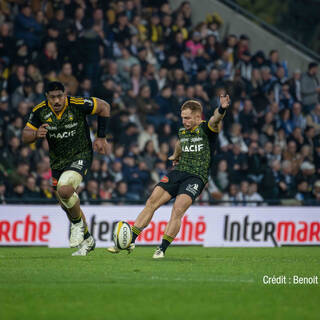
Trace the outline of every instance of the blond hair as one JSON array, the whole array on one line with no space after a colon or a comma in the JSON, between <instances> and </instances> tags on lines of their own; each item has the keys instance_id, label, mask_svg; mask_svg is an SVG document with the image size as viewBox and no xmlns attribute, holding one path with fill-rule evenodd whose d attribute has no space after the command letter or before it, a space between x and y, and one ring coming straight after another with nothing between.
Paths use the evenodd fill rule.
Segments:
<instances>
[{"instance_id":1,"label":"blond hair","mask_svg":"<svg viewBox=\"0 0 320 320\"><path fill-rule=\"evenodd\" d=\"M193 112L198 112L202 113L202 106L200 102L196 100L189 100L185 102L184 103L181 108L181 111L188 109L189 109Z\"/></svg>"}]
</instances>

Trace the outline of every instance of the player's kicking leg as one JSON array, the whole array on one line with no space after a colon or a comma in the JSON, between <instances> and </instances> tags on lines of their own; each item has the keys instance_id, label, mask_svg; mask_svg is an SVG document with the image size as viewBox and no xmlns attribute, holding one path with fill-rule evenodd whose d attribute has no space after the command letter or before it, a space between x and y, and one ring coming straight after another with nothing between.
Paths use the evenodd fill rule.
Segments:
<instances>
[{"instance_id":1,"label":"player's kicking leg","mask_svg":"<svg viewBox=\"0 0 320 320\"><path fill-rule=\"evenodd\" d=\"M57 196L62 207L67 214L68 217L71 222L70 239L70 247L76 247L80 246L81 251L79 255L85 255L92 250L93 250L95 245L93 237L89 234L84 214L80 208L80 199L75 191L81 183L82 177L79 173L71 170L63 172L58 182L57 189Z\"/></svg>"},{"instance_id":2,"label":"player's kicking leg","mask_svg":"<svg viewBox=\"0 0 320 320\"><path fill-rule=\"evenodd\" d=\"M86 256L89 252L94 250L95 248L95 241L92 235L89 233L86 221L85 216L81 208L80 207L81 214L85 227L84 235L84 239L80 245L78 246L79 250L73 253L72 252L72 256ZM72 223L68 209L64 207L62 203L60 201L60 204L62 208L65 212L71 223Z\"/></svg>"},{"instance_id":3,"label":"player's kicking leg","mask_svg":"<svg viewBox=\"0 0 320 320\"><path fill-rule=\"evenodd\" d=\"M147 227L152 219L155 211L161 206L166 203L172 198L170 194L160 186L156 186L151 195L148 199L145 207L141 213L138 216L132 228L133 234L132 241L128 249L128 253L132 252L135 247L135 239L139 236L143 229ZM111 247L107 250L112 253L117 253L121 251L115 247Z\"/></svg>"},{"instance_id":4,"label":"player's kicking leg","mask_svg":"<svg viewBox=\"0 0 320 320\"><path fill-rule=\"evenodd\" d=\"M175 202L173 206L171 216L169 221L165 229L164 236L163 236L161 245L157 248L153 256L154 259L164 258L165 252L170 244L174 240L180 229L181 225L181 221L185 213L192 203L192 199L189 195L185 194L181 194L176 197Z\"/></svg>"}]
</instances>

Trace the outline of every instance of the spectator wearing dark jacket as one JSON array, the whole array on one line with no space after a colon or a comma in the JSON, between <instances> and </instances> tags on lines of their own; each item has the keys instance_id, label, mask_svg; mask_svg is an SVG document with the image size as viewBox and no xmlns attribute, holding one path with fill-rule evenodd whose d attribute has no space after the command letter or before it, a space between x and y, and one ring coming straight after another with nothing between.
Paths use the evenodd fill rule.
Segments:
<instances>
[{"instance_id":1,"label":"spectator wearing dark jacket","mask_svg":"<svg viewBox=\"0 0 320 320\"><path fill-rule=\"evenodd\" d=\"M301 82L301 90L302 102L304 106L304 112L310 112L319 101L320 88L319 84L319 79L317 78L318 68L318 64L313 62L311 63L310 63L308 67L308 71L302 75Z\"/></svg>"},{"instance_id":2,"label":"spectator wearing dark jacket","mask_svg":"<svg viewBox=\"0 0 320 320\"><path fill-rule=\"evenodd\" d=\"M16 17L15 22L15 35L18 39L22 39L26 41L27 45L32 49L37 48L40 46L39 40L40 40L37 33L41 33L42 29L42 28L32 16L32 12L31 8L28 4L24 4L20 12Z\"/></svg>"}]
</instances>

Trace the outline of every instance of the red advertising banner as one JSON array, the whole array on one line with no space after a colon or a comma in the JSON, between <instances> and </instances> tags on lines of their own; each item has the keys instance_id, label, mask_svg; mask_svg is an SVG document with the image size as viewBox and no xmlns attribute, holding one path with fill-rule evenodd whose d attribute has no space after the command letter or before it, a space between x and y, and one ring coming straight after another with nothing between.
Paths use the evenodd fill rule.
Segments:
<instances>
[{"instance_id":1,"label":"red advertising banner","mask_svg":"<svg viewBox=\"0 0 320 320\"><path fill-rule=\"evenodd\" d=\"M200 245L218 247L224 246L233 247L267 247L289 245L320 245L320 209L315 207L308 207L307 211L302 207L214 207L192 206L182 219L180 231L174 242L175 245ZM69 223L63 211L57 206L33 206L1 205L0 210L0 246L40 245L54 247L69 247ZM106 247L112 245L112 234L115 224L120 220L125 220L132 225L143 206L83 206L83 210L86 214L89 230L97 242L97 247ZM155 213L152 221L136 240L137 245L158 245L161 241L172 207L164 206Z\"/></svg>"}]
</instances>

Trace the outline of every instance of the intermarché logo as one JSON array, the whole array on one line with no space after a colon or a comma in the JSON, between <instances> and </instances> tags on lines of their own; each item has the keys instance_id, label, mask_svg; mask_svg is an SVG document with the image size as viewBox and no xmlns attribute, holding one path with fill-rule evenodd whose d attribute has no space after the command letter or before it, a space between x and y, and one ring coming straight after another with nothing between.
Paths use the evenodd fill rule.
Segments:
<instances>
[{"instance_id":1,"label":"intermarch\u00e9 logo","mask_svg":"<svg viewBox=\"0 0 320 320\"><path fill-rule=\"evenodd\" d=\"M298 221L260 221L258 220L250 221L248 216L246 216L242 219L231 219L229 215L225 215L224 220L224 229L223 233L225 241L234 242L241 242L245 241L250 242L272 242L275 246L279 246L279 244L284 244L284 245L292 243L299 244L320 244L320 222L317 221L307 222L302 219Z\"/></svg>"}]
</instances>

